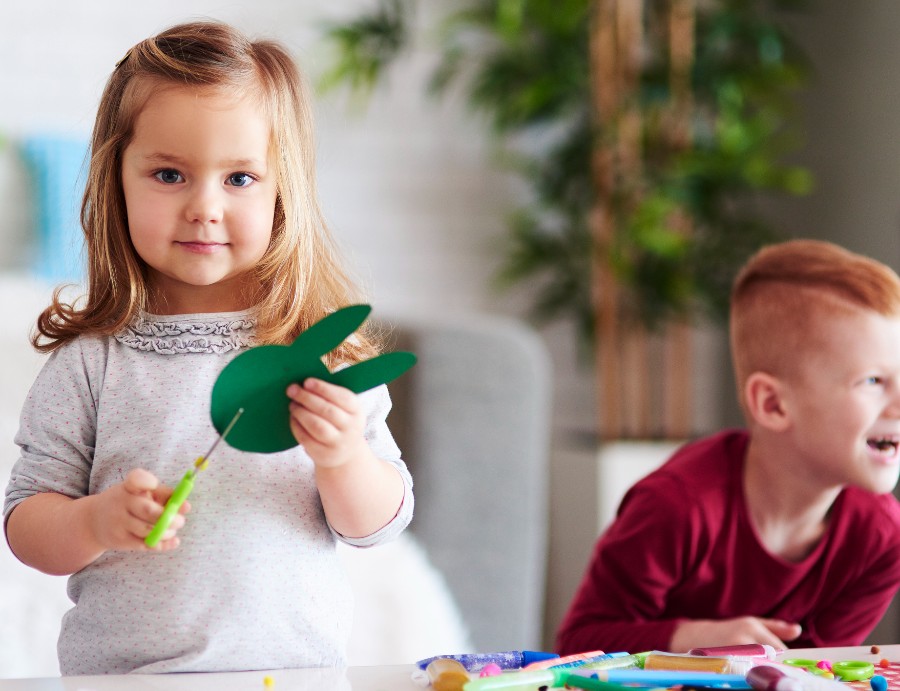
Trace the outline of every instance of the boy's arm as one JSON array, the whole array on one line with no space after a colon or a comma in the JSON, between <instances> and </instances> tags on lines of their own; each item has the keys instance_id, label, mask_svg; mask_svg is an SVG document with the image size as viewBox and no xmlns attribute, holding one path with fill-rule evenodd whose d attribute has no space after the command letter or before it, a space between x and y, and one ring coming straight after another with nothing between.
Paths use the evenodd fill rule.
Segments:
<instances>
[{"instance_id":1,"label":"boy's arm","mask_svg":"<svg viewBox=\"0 0 900 691\"><path fill-rule=\"evenodd\" d=\"M645 481L629 491L622 503L616 520L598 542L585 575L557 636L556 650L562 654L599 649L615 651L667 650L674 630L682 620L663 617L670 593L690 567L690 553L691 509L683 500L681 489L676 484L655 480L652 489L647 489Z\"/></svg>"},{"instance_id":2,"label":"boy's arm","mask_svg":"<svg viewBox=\"0 0 900 691\"><path fill-rule=\"evenodd\" d=\"M746 616L718 620L665 617L673 589L681 583L707 555L703 546L709 539L702 534L703 521L685 497L684 488L672 480L656 477L650 482L644 481L626 495L616 521L597 544L590 565L557 637L557 651L563 654L598 649L610 651L664 650L674 652L687 652L692 646L764 643L783 650L785 641L795 639L801 631L796 623Z\"/></svg>"},{"instance_id":3,"label":"boy's arm","mask_svg":"<svg viewBox=\"0 0 900 691\"><path fill-rule=\"evenodd\" d=\"M802 630L799 624L776 619L746 616L736 618L717 620L683 620L674 630L669 650L674 653L685 653L695 647L710 645L739 645L755 643L769 645L778 650L786 649L785 641L795 641L801 634Z\"/></svg>"},{"instance_id":4,"label":"boy's arm","mask_svg":"<svg viewBox=\"0 0 900 691\"><path fill-rule=\"evenodd\" d=\"M892 497L878 498L890 505L887 516L879 512L871 519L879 525L867 525L859 535L843 535L844 548L829 569L828 580L832 583L839 579L844 581L834 588L835 594L826 601L819 600L811 604L813 612L801 638L802 647L825 647L859 645L878 623L889 606L900 585L900 510Z\"/></svg>"}]
</instances>

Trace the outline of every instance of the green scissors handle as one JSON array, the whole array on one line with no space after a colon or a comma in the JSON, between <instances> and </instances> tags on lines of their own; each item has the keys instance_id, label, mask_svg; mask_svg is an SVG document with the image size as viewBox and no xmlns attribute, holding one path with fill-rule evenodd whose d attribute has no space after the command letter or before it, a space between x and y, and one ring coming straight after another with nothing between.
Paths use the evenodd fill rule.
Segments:
<instances>
[{"instance_id":1,"label":"green scissors handle","mask_svg":"<svg viewBox=\"0 0 900 691\"><path fill-rule=\"evenodd\" d=\"M196 471L192 469L185 474L176 487L168 500L162 513L151 531L146 537L144 541L148 547L155 547L159 542L163 534L170 526L171 522L193 489Z\"/></svg>"}]
</instances>

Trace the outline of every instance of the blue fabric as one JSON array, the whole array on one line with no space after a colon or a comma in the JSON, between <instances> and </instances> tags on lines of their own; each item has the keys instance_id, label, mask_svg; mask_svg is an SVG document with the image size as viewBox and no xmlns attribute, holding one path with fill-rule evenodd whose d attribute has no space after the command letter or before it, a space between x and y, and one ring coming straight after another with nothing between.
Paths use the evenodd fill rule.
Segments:
<instances>
[{"instance_id":1,"label":"blue fabric","mask_svg":"<svg viewBox=\"0 0 900 691\"><path fill-rule=\"evenodd\" d=\"M88 145L85 139L48 135L32 136L20 143L20 152L33 180L36 241L34 269L40 276L55 281L82 281L84 276L83 236L80 224L80 206L84 188Z\"/></svg>"}]
</instances>

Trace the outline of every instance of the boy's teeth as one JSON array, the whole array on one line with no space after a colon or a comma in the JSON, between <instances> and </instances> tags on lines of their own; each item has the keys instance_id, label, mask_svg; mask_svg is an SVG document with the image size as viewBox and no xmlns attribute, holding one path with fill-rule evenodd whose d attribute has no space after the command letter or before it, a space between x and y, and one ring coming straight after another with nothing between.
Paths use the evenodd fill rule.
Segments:
<instances>
[{"instance_id":1,"label":"boy's teeth","mask_svg":"<svg viewBox=\"0 0 900 691\"><path fill-rule=\"evenodd\" d=\"M871 439L867 441L869 446L883 453L893 453L897 451L898 447L898 441L885 439Z\"/></svg>"}]
</instances>

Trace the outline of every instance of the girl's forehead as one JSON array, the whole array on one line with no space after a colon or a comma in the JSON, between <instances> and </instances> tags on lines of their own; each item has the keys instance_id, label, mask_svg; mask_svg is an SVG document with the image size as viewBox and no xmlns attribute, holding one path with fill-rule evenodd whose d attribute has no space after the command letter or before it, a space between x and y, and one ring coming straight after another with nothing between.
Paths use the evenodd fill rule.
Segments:
<instances>
[{"instance_id":1,"label":"girl's forehead","mask_svg":"<svg viewBox=\"0 0 900 691\"><path fill-rule=\"evenodd\" d=\"M207 161L217 160L265 162L270 156L272 130L265 112L254 99L207 88L202 89L180 86L157 90L150 96L135 121L132 136L128 148L134 153L146 158L191 159Z\"/></svg>"},{"instance_id":2,"label":"girl's forehead","mask_svg":"<svg viewBox=\"0 0 900 691\"><path fill-rule=\"evenodd\" d=\"M264 118L272 128L271 108L261 85L256 82L245 83L201 85L186 84L154 78L135 83L131 99L132 107L132 122L136 123L147 110L157 110L180 105L189 109L192 103L225 111L240 107L247 113L252 113Z\"/></svg>"}]
</instances>

